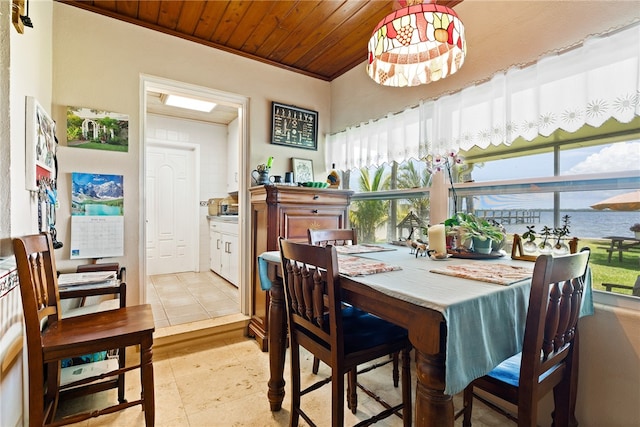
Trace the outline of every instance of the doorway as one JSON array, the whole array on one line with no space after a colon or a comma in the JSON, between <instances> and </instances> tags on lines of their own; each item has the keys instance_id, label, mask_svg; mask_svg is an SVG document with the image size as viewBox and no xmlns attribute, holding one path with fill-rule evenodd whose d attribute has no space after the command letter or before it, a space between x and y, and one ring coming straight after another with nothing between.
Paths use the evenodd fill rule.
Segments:
<instances>
[{"instance_id":1,"label":"doorway","mask_svg":"<svg viewBox=\"0 0 640 427\"><path fill-rule=\"evenodd\" d=\"M141 76L141 167L141 179L144 197L139 201L144 222L141 226L141 276L142 290L141 301L153 303L155 288L153 284L175 279L179 282L211 282L212 277L216 289L209 295L203 293L202 297L209 300L217 298L215 293L225 288L224 283L218 283L218 277L207 268L203 268L203 258L209 258L208 245L203 245L207 197L196 190L193 202L175 199L185 198L184 194L172 194L178 192L187 193L179 189L197 189L202 177L198 174L193 178L181 176L182 182L164 182L177 177L181 162L194 162L199 165L198 157L199 151L180 141L180 135L174 136L178 143L163 147L148 131L148 121L152 118L157 121L158 117L202 124L206 122L214 126L223 126L233 120L237 120L238 136L238 227L240 247L239 254L239 284L237 293L235 313L248 314L249 289L246 285L250 265L242 255L248 248L246 225L244 214L248 195L246 191L245 175L248 153L248 126L246 122L248 101L246 97L197 86L150 76ZM163 100L168 94L172 94L215 103L221 106L211 118L201 113L180 109L167 110ZM191 221L176 221L165 209L176 203L182 203L196 208L196 218ZM172 197L167 198L166 203L158 200L157 184L161 181L163 189L171 188ZM195 236L196 243L189 247L188 242L183 245L183 237ZM196 181L192 184L188 184L190 178ZM198 329L197 321L192 328ZM220 313L225 310L212 310ZM162 215L155 214L162 210Z\"/></svg>"}]
</instances>

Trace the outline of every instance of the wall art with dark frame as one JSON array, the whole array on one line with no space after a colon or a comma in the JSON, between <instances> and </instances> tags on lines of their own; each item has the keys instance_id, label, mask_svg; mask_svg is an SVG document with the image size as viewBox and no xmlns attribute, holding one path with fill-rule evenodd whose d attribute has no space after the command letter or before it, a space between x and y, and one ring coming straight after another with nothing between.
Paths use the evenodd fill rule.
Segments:
<instances>
[{"instance_id":1,"label":"wall art with dark frame","mask_svg":"<svg viewBox=\"0 0 640 427\"><path fill-rule=\"evenodd\" d=\"M317 150L318 112L276 102L272 102L272 144L294 147L312 150Z\"/></svg>"}]
</instances>

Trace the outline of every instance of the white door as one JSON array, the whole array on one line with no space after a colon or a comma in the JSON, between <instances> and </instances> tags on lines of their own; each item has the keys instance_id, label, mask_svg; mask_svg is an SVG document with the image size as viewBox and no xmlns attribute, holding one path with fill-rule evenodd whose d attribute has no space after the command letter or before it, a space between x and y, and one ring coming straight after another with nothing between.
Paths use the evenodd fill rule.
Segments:
<instances>
[{"instance_id":1,"label":"white door","mask_svg":"<svg viewBox=\"0 0 640 427\"><path fill-rule=\"evenodd\" d=\"M196 240L198 223L193 219L197 217L198 205L195 190L195 185L198 157L196 150L192 147L161 146L148 144L146 158L146 210L147 218L146 229L147 274L152 275L191 271L197 271Z\"/></svg>"}]
</instances>

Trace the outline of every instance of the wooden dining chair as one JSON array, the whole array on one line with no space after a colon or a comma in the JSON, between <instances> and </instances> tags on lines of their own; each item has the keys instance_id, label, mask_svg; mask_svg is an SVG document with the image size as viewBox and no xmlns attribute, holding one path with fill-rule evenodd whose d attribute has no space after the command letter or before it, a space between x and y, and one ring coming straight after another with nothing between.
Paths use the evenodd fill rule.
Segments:
<instances>
[{"instance_id":1,"label":"wooden dining chair","mask_svg":"<svg viewBox=\"0 0 640 427\"><path fill-rule=\"evenodd\" d=\"M325 246L329 244L336 246L349 245L347 244L356 245L357 243L357 233L355 229L308 229L307 233L308 235L308 243L314 245Z\"/></svg>"},{"instance_id":2,"label":"wooden dining chair","mask_svg":"<svg viewBox=\"0 0 640 427\"><path fill-rule=\"evenodd\" d=\"M332 385L331 414L332 426L342 426L344 422L344 374L354 375L358 365L371 361L395 352L402 352L402 403L395 406L386 405L386 409L369 420L373 422L383 419L402 410L403 424L407 426L411 425L410 345L407 330L350 306L344 306L341 301L341 289L336 249L331 245L323 247L294 242L279 238L286 305L288 317L291 354L292 397L290 426L296 427L301 416L309 425L315 425L301 407L301 397L330 381ZM331 377L301 390L300 369L300 345L331 367Z\"/></svg>"},{"instance_id":3,"label":"wooden dining chair","mask_svg":"<svg viewBox=\"0 0 640 427\"><path fill-rule=\"evenodd\" d=\"M504 361L485 376L475 380L464 389L463 401L464 407L456 416L464 415L463 426L470 427L473 399L479 400L521 426L535 427L537 423L538 401L553 389L555 409L553 413L554 425L558 427L572 425L577 383L578 322L590 251L584 248L580 253L556 257L545 255L539 256L534 266L522 352ZM517 417L477 394L477 389L517 406Z\"/></svg>"},{"instance_id":4,"label":"wooden dining chair","mask_svg":"<svg viewBox=\"0 0 640 427\"><path fill-rule=\"evenodd\" d=\"M113 262L109 263L96 263L77 265L76 273L105 272L115 272L117 283L93 284L89 286L74 286L66 288L59 288L59 295L61 300L69 300L78 299L77 307L62 308L62 318L71 317L111 309L126 307L126 267L120 267L119 263ZM93 387L103 390L118 387L118 402L125 402L125 373L93 385ZM118 366L123 369L126 365L126 349L122 347L108 351L109 358L113 357L118 359ZM65 400L88 394L86 388L72 388L61 392L61 400ZM112 298L95 303L88 298L93 297L102 298L106 296Z\"/></svg>"},{"instance_id":5,"label":"wooden dining chair","mask_svg":"<svg viewBox=\"0 0 640 427\"><path fill-rule=\"evenodd\" d=\"M354 245L358 244L357 237L357 233L355 229L311 229L307 229L308 243L317 246L324 246L331 245L335 246ZM347 399L349 409L355 414L357 411L357 373L349 377ZM390 362L393 362L392 376L394 387L399 387L399 352L394 352L389 361L374 364L364 369L367 371L383 366ZM319 364L320 360L314 356L313 361L312 372L316 375L319 371ZM364 392L374 399L378 397L372 391L363 388Z\"/></svg>"},{"instance_id":6,"label":"wooden dining chair","mask_svg":"<svg viewBox=\"0 0 640 427\"><path fill-rule=\"evenodd\" d=\"M79 298L78 307L84 307L87 302L87 298L94 296L106 296L110 295L117 296L119 300L118 306L121 308L126 306L126 267L120 267L119 263L111 262L113 263L98 263L77 265L76 270L77 273L104 272L115 272L119 285L115 287L111 285L105 286L98 286L84 287L80 289L72 288L60 289L60 298L64 299Z\"/></svg>"},{"instance_id":7,"label":"wooden dining chair","mask_svg":"<svg viewBox=\"0 0 640 427\"><path fill-rule=\"evenodd\" d=\"M41 426L64 425L139 405L143 407L146 427L153 426L155 413L152 353L154 322L150 304L138 305L62 319L55 261L52 241L48 232L14 239L13 244L25 321L29 398L29 426ZM82 394L81 390L91 393L98 391L103 380L122 374L133 369L140 369L141 391L140 399L122 402L100 409L56 419L57 404L65 397L64 392L75 388L74 395ZM114 369L96 376L61 384L61 360L122 347L139 346L140 362L127 367Z\"/></svg>"}]
</instances>

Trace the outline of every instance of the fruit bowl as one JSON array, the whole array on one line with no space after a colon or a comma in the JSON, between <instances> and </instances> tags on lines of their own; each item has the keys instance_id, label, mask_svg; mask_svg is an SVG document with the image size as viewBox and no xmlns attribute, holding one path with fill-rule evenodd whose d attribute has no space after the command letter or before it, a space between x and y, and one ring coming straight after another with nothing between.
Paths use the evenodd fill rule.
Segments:
<instances>
[{"instance_id":1,"label":"fruit bowl","mask_svg":"<svg viewBox=\"0 0 640 427\"><path fill-rule=\"evenodd\" d=\"M304 187L317 188L326 188L330 185L326 182L306 182L302 183L303 188Z\"/></svg>"}]
</instances>

